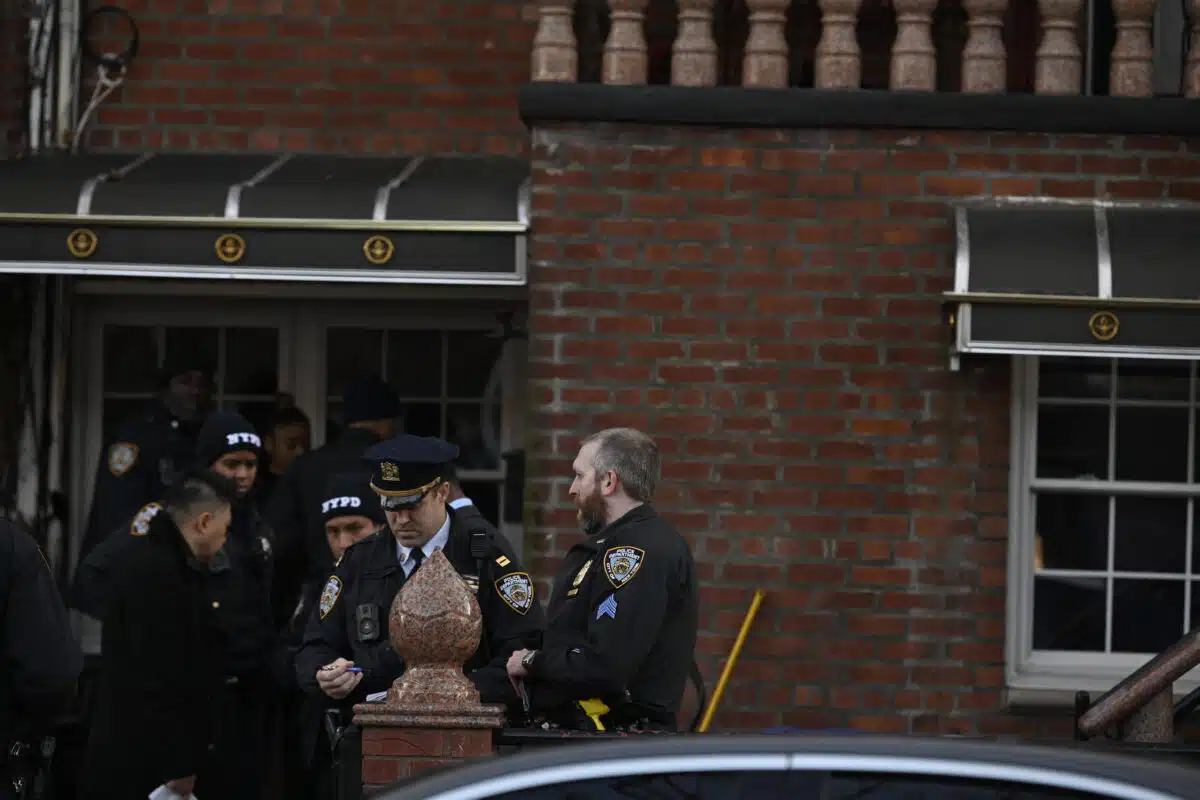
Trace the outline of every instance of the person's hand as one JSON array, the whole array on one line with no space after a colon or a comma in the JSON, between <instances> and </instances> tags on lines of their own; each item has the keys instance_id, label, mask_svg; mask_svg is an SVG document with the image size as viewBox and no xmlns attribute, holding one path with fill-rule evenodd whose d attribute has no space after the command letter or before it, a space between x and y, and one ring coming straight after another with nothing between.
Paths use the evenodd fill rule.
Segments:
<instances>
[{"instance_id":1,"label":"person's hand","mask_svg":"<svg viewBox=\"0 0 1200 800\"><path fill-rule=\"evenodd\" d=\"M512 683L515 689L518 682L528 676L528 671L522 662L523 659L530 651L526 649L521 649L513 653L510 657L507 663L507 672Z\"/></svg>"},{"instance_id":2,"label":"person's hand","mask_svg":"<svg viewBox=\"0 0 1200 800\"><path fill-rule=\"evenodd\" d=\"M333 663L319 669L316 674L316 679L321 690L329 697L339 700L345 698L357 687L363 676L362 672L349 672L347 668L354 667L353 662L338 657Z\"/></svg>"},{"instance_id":3,"label":"person's hand","mask_svg":"<svg viewBox=\"0 0 1200 800\"><path fill-rule=\"evenodd\" d=\"M186 798L192 795L195 786L196 778L195 774L184 778L167 781L165 785L168 789Z\"/></svg>"}]
</instances>

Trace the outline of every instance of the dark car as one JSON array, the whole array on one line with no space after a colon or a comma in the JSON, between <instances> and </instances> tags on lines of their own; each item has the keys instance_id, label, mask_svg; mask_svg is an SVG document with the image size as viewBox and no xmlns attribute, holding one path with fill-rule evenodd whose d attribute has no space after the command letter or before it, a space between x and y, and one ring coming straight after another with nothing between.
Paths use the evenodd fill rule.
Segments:
<instances>
[{"instance_id":1,"label":"dark car","mask_svg":"<svg viewBox=\"0 0 1200 800\"><path fill-rule=\"evenodd\" d=\"M1084 746L1046 746L951 738L813 735L681 736L587 744L569 744L511 756L491 758L407 782L377 796L389 800L711 800L1193 800L1200 798L1200 771L1176 760L1141 756Z\"/></svg>"}]
</instances>

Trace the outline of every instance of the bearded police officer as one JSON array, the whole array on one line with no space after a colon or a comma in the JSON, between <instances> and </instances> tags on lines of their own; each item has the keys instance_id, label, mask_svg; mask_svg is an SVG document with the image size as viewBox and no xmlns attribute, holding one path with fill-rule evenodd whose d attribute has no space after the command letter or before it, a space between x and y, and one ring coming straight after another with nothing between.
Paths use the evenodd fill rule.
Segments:
<instances>
[{"instance_id":1,"label":"bearded police officer","mask_svg":"<svg viewBox=\"0 0 1200 800\"><path fill-rule=\"evenodd\" d=\"M404 435L369 449L364 457L374 465L370 485L380 497L392 535L376 534L351 547L323 588L316 613L312 616L297 663L297 679L308 692L346 703L359 702L368 695L386 690L405 668L389 639L388 616L395 595L429 555L440 549L477 596L482 613L484 634L476 654L465 666L485 702L515 705L517 699L503 667L510 652L537 644L544 621L543 611L534 598L532 581L518 562L507 541L489 525L462 521L447 504L450 487L444 479L445 469L458 455L458 447L438 439Z\"/></svg>"},{"instance_id":2,"label":"bearded police officer","mask_svg":"<svg viewBox=\"0 0 1200 800\"><path fill-rule=\"evenodd\" d=\"M573 463L574 479L569 491L577 505L579 521L588 538L571 549L554 581L543 644L539 649L513 653L507 667L512 680L525 682L536 714L554 725L583 729L674 729L692 659L697 635L697 582L692 554L685 540L649 504L660 473L660 450L650 437L631 428L608 429L586 439Z\"/></svg>"}]
</instances>

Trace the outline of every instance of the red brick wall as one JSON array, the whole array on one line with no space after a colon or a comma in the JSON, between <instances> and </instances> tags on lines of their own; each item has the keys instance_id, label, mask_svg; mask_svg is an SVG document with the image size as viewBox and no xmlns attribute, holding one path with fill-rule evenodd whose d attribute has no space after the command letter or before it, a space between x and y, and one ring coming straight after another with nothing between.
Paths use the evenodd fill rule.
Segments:
<instances>
[{"instance_id":1,"label":"red brick wall","mask_svg":"<svg viewBox=\"0 0 1200 800\"><path fill-rule=\"evenodd\" d=\"M1003 360L971 361L959 374L947 371L948 329L938 295L951 287L953 239L948 204L959 196L983 195L1200 199L1200 158L1180 140L933 132L751 132L595 126L534 131L534 238L531 248L531 347L534 411L530 489L540 507L526 544L537 571L549 574L576 534L575 515L566 492L580 433L618 424L654 431L666 456L658 504L692 540L703 584L699 655L712 687L722 655L729 651L755 587L771 592L724 701L717 728L756 729L777 725L847 726L886 731L1067 732L1065 713L1049 722L1019 719L1003 711L1009 367Z\"/></svg>"},{"instance_id":2,"label":"red brick wall","mask_svg":"<svg viewBox=\"0 0 1200 800\"><path fill-rule=\"evenodd\" d=\"M10 0L0 7L0 159L16 154L21 144L23 128L23 114L26 76L25 59L27 44L28 21L25 11L25 4L16 0Z\"/></svg>"},{"instance_id":3,"label":"red brick wall","mask_svg":"<svg viewBox=\"0 0 1200 800\"><path fill-rule=\"evenodd\" d=\"M116 0L134 14L142 34L141 51L122 90L105 103L89 141L92 148L203 150L282 150L346 152L521 152L527 139L516 113L516 89L527 79L532 26L520 0L171 0L149 3L144 0ZM105 31L95 31L95 41L104 42Z\"/></svg>"}]
</instances>

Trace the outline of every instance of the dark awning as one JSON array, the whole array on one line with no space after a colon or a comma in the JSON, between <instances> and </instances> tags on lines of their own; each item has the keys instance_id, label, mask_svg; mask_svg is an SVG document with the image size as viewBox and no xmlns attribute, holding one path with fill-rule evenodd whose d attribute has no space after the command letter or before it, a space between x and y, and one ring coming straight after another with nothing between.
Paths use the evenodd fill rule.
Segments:
<instances>
[{"instance_id":1,"label":"dark awning","mask_svg":"<svg viewBox=\"0 0 1200 800\"><path fill-rule=\"evenodd\" d=\"M1015 200L963 205L955 210L957 245L954 290L945 296L954 306L954 353L1047 354L1107 357L1200 359L1200 271L1195 264L1200 247L1200 207L1180 204L1161 205Z\"/></svg>"},{"instance_id":2,"label":"dark awning","mask_svg":"<svg viewBox=\"0 0 1200 800\"><path fill-rule=\"evenodd\" d=\"M335 281L496 285L525 283L529 167L526 161L500 157L406 157L252 154L105 154L80 156L52 156L0 162L0 272L306 281Z\"/></svg>"}]
</instances>

